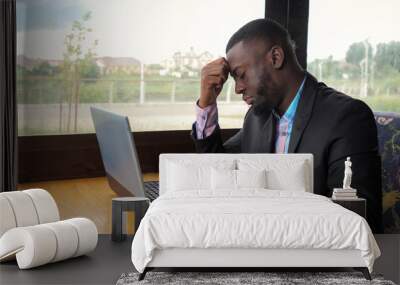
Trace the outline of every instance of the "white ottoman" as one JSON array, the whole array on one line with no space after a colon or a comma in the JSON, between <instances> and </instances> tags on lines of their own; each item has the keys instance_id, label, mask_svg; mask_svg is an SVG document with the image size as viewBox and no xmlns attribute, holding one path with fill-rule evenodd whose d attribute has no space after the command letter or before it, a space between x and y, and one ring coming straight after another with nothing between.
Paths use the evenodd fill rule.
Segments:
<instances>
[{"instance_id":1,"label":"white ottoman","mask_svg":"<svg viewBox=\"0 0 400 285\"><path fill-rule=\"evenodd\" d=\"M0 193L0 262L16 258L18 265L20 269L27 269L45 264L83 255L95 249L97 244L98 236L97 228L93 222L86 218L75 218L63 221L59 221L59 214L58 209L54 200L48 192L42 189L29 189L31 190L8 192Z\"/></svg>"}]
</instances>

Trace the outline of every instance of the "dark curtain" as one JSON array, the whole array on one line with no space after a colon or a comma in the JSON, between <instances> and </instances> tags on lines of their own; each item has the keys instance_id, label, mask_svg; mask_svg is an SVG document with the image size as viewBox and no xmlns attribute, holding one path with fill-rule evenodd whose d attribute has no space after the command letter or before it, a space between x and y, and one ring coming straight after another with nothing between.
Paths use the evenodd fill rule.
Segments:
<instances>
[{"instance_id":1,"label":"dark curtain","mask_svg":"<svg viewBox=\"0 0 400 285\"><path fill-rule=\"evenodd\" d=\"M275 20L286 28L289 32L295 44L297 57L301 66L305 69L307 68L307 53L308 31L309 5L310 0L266 0L265 13L265 17Z\"/></svg>"},{"instance_id":2,"label":"dark curtain","mask_svg":"<svg viewBox=\"0 0 400 285\"><path fill-rule=\"evenodd\" d=\"M1 134L0 147L0 192L7 191L15 191L17 186L17 114L16 91L16 4L15 0L1 0L0 3L0 130Z\"/></svg>"}]
</instances>

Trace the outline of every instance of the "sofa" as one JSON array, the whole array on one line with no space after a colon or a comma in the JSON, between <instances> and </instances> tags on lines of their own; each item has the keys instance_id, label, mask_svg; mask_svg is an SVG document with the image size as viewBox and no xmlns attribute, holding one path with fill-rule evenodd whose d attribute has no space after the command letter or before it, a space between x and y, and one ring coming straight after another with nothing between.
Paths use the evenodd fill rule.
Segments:
<instances>
[{"instance_id":1,"label":"sofa","mask_svg":"<svg viewBox=\"0 0 400 285\"><path fill-rule=\"evenodd\" d=\"M374 113L378 131L378 137L379 149L382 160L382 184L383 206L383 214L384 232L393 234L400 233L400 114L384 112L376 112Z\"/></svg>"}]
</instances>

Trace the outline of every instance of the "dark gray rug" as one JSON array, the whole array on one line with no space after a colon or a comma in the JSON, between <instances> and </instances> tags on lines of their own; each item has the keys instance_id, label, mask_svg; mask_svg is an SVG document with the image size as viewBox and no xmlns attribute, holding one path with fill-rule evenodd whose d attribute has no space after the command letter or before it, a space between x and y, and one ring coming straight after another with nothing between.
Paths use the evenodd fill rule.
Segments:
<instances>
[{"instance_id":1,"label":"dark gray rug","mask_svg":"<svg viewBox=\"0 0 400 285\"><path fill-rule=\"evenodd\" d=\"M139 273L134 273L122 274L116 285L129 285L138 284L142 285L149 284L155 284L159 285L168 284L174 285L195 284L231 285L236 284L277 284L281 285L304 284L344 285L351 284L368 284L391 285L396 285L392 281L384 280L382 276L372 274L373 281L366 280L361 272L148 272L144 280L138 281Z\"/></svg>"}]
</instances>

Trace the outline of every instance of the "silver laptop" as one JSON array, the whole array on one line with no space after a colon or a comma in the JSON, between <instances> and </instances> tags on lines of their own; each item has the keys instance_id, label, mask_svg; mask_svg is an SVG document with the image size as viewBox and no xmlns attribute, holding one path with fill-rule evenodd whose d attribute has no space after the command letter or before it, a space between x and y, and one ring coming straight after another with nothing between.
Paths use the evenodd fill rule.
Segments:
<instances>
[{"instance_id":1,"label":"silver laptop","mask_svg":"<svg viewBox=\"0 0 400 285\"><path fill-rule=\"evenodd\" d=\"M142 173L140 166L132 132L130 126L128 117L120 115L97 108L91 107L91 113L101 154L103 163L110 187L120 196L124 196L147 197L152 201L158 197L159 193L159 188L158 181L143 182Z\"/></svg>"}]
</instances>

